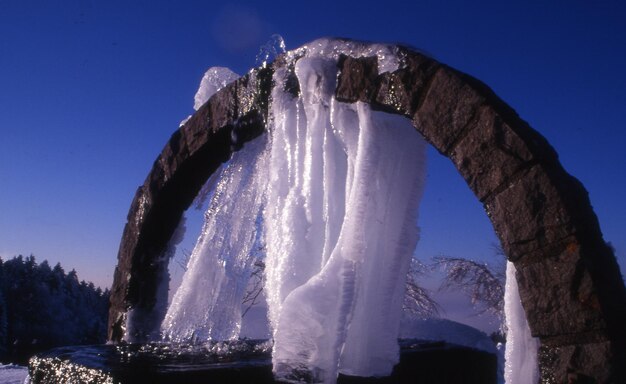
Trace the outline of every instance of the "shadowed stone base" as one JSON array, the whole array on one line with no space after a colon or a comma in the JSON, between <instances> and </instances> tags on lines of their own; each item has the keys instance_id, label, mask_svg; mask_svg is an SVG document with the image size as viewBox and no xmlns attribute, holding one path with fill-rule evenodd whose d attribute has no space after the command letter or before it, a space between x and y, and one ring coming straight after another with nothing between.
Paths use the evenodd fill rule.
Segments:
<instances>
[{"instance_id":1,"label":"shadowed stone base","mask_svg":"<svg viewBox=\"0 0 626 384\"><path fill-rule=\"evenodd\" d=\"M165 344L106 345L58 348L31 358L29 366L30 375L33 384L87 383L98 384L161 383L165 384L224 383L275 383L271 369L271 346L267 343L249 341L233 348L224 343L216 343L209 348L203 347L177 346ZM441 342L418 342L403 342L400 362L395 368L392 376L383 378L369 378L341 376L337 379L340 384L375 383L468 383L485 384L496 383L496 356L485 352Z\"/></svg>"}]
</instances>

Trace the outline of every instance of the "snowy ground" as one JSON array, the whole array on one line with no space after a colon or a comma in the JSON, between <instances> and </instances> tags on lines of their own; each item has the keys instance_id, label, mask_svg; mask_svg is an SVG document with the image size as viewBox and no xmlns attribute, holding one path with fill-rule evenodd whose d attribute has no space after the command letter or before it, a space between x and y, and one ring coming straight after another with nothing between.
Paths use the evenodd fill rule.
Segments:
<instances>
[{"instance_id":1,"label":"snowy ground","mask_svg":"<svg viewBox=\"0 0 626 384\"><path fill-rule=\"evenodd\" d=\"M0 384L20 384L24 383L28 373L27 367L14 365L0 365Z\"/></svg>"}]
</instances>

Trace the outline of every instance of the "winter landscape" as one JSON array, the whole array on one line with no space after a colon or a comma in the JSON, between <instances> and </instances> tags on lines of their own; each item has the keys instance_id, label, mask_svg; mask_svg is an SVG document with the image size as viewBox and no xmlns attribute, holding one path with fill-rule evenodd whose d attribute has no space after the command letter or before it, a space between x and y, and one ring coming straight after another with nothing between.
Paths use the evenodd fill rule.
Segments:
<instances>
[{"instance_id":1,"label":"winter landscape","mask_svg":"<svg viewBox=\"0 0 626 384\"><path fill-rule=\"evenodd\" d=\"M513 24L536 22L539 30L520 38L506 27L504 35L519 45L485 49L467 37L457 53L423 52L411 47L437 48L407 29L406 15L376 16L356 8L362 20L381 20L396 29L368 32L352 21L342 28L338 18L321 12L329 33L354 36L358 40L322 38L288 24L285 14L294 5L270 6L281 18L251 3L214 8L204 33L214 55L199 54L202 27L182 22L202 5L140 7L76 2L50 11L56 18L50 46L60 50L62 38L88 29L84 39L66 40L80 48L99 43L113 32L115 41L102 52L72 50L66 57L85 57L73 80L57 63L46 67L41 86L53 94L37 104L49 118L36 122L26 113L27 126L14 116L18 107L0 113L0 124L10 149L2 155L0 167L8 186L1 197L0 244L0 383L28 383L28 358L56 347L87 346L82 355L109 356L120 365L162 357L203 355L210 363L232 361L250 368L258 360L277 381L334 383L364 377L399 377L398 362L426 347L481 352L493 358L491 383L533 383L554 380L617 382L625 378L624 285L623 203L618 192L624 185L623 133L617 133L626 77L601 70L585 81L590 58L578 58L567 74L569 58L555 46L553 58L540 44L530 50L564 72L533 75L539 65L530 53L522 55L524 66L501 69L507 58L490 59L489 51L518 55L525 42L546 39L568 46L560 30L578 42L593 41L590 50L607 69L626 61L622 50L607 49L601 37L625 47L620 5L603 5L585 14L582 4L562 8L485 5L493 15L503 12L515 16ZM0 3L0 31L13 38L4 45L0 70L17 73L18 56L39 57L47 38L41 31L17 38L20 20L40 20L48 4L24 5ZM109 80L129 62L110 61L130 44L135 60L158 54L161 43L179 52L138 71L144 88L103 85L96 74L87 88L85 75L98 71ZM130 382L94 357L86 377L65 373L69 381ZM71 100L85 89L100 102L73 106L69 129L56 128L64 114L50 112L59 100ZM466 27L461 5L415 7L438 16L441 24L457 13ZM36 382L56 382L44 375L53 353L31 361ZM578 107L575 87L594 92L597 102ZM125 12L133 15L160 38L137 32ZM475 19L503 28L503 22L476 14ZM38 179L46 197L30 190L32 178ZM37 147L22 154L15 153L28 139ZM560 29L546 21L563 10ZM35 129L43 124L56 132L53 139ZM433 44L456 41L440 31ZM178 80L155 80L181 71ZM45 175L25 176L38 166ZM589 34L577 31L580 23L589 26ZM406 41L398 45L363 41ZM429 125L449 127L431 133ZM532 84L542 92L524 90ZM435 31L436 21L425 21Z\"/></svg>"}]
</instances>

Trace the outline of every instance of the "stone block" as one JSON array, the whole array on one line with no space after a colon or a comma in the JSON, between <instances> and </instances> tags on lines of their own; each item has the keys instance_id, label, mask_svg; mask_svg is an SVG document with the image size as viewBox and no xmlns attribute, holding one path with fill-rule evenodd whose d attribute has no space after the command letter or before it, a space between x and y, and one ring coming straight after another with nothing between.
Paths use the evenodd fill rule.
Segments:
<instances>
[{"instance_id":1,"label":"stone block","mask_svg":"<svg viewBox=\"0 0 626 384\"><path fill-rule=\"evenodd\" d=\"M236 119L238 112L237 105L238 95L242 91L238 89L248 80L244 78L229 84L223 88L217 93L212 96L204 106L199 109L201 110L207 109L208 127L211 132L216 132Z\"/></svg>"},{"instance_id":2,"label":"stone block","mask_svg":"<svg viewBox=\"0 0 626 384\"><path fill-rule=\"evenodd\" d=\"M351 103L358 101L370 102L374 97L376 90L376 85L378 74L378 64L376 56L355 58L347 56L342 56L338 64L340 70L337 83L336 93L335 97L339 101Z\"/></svg>"},{"instance_id":3,"label":"stone block","mask_svg":"<svg viewBox=\"0 0 626 384\"><path fill-rule=\"evenodd\" d=\"M484 101L484 97L462 79L462 74L447 67L442 66L435 74L419 108L413 117L413 124L434 147L441 153L448 156L455 142L461 138L472 119L474 119Z\"/></svg>"},{"instance_id":4,"label":"stone block","mask_svg":"<svg viewBox=\"0 0 626 384\"><path fill-rule=\"evenodd\" d=\"M584 223L584 213L586 209L584 205L578 207L572 206L572 197L567 194L577 194L569 176L562 171L562 175L550 168L560 167L556 165L537 164L525 171L513 182L484 202L485 208L501 241L506 254L511 261L515 261L526 254L543 249L564 239L578 231L582 231L590 223Z\"/></svg>"},{"instance_id":5,"label":"stone block","mask_svg":"<svg viewBox=\"0 0 626 384\"><path fill-rule=\"evenodd\" d=\"M533 149L528 147L527 143L521 135L501 118L489 105L480 108L476 119L472 121L473 126L450 152L450 158L477 197L482 201L534 160Z\"/></svg>"},{"instance_id":6,"label":"stone block","mask_svg":"<svg viewBox=\"0 0 626 384\"><path fill-rule=\"evenodd\" d=\"M544 337L564 335L597 331L603 331L606 327L605 314L598 298L598 293L591 274L581 254L582 250L575 237L570 237L568 242L563 242L563 249L558 255L547 258L537 262L528 264L516 263L519 292L529 325L534 336Z\"/></svg>"},{"instance_id":7,"label":"stone block","mask_svg":"<svg viewBox=\"0 0 626 384\"><path fill-rule=\"evenodd\" d=\"M381 106L383 110L390 110L394 113L399 113L408 116L413 116L418 107L421 103L425 96L433 76L441 66L438 62L420 54L407 52L401 68L391 73L385 73L381 74L375 99L374 107Z\"/></svg>"},{"instance_id":8,"label":"stone block","mask_svg":"<svg viewBox=\"0 0 626 384\"><path fill-rule=\"evenodd\" d=\"M585 343L559 346L547 345L541 345L539 352L541 383L561 383L572 384L595 383L624 383L623 361L620 363L614 354L612 343L608 341ZM615 363L615 367L610 367L608 362ZM622 368L617 366L622 364Z\"/></svg>"}]
</instances>

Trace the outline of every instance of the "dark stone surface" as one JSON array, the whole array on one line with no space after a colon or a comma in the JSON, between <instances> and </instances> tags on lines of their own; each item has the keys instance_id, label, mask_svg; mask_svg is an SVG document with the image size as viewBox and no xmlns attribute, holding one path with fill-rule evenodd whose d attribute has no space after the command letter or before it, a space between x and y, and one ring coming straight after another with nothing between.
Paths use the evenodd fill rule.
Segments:
<instances>
[{"instance_id":1,"label":"dark stone surface","mask_svg":"<svg viewBox=\"0 0 626 384\"><path fill-rule=\"evenodd\" d=\"M531 329L535 336L544 337L593 331L600 331L606 329L606 325L597 293L593 286L592 278L584 266L581 258L579 245L572 238L560 254L545 259L539 262L519 267L517 271L518 284L524 288L520 294Z\"/></svg>"},{"instance_id":2,"label":"dark stone surface","mask_svg":"<svg viewBox=\"0 0 626 384\"><path fill-rule=\"evenodd\" d=\"M338 64L342 71L342 75L338 82L335 94L337 100L347 102L354 102L359 101L370 102L374 98L377 87L378 69L377 57L353 58L348 56L342 55Z\"/></svg>"},{"instance_id":3,"label":"dark stone surface","mask_svg":"<svg viewBox=\"0 0 626 384\"><path fill-rule=\"evenodd\" d=\"M508 125L494 109L484 105L479 110L476 117L471 122L472 127L450 152L450 158L479 200L483 201L509 181L519 172L530 165L535 159L534 155L525 143L522 137Z\"/></svg>"},{"instance_id":4,"label":"dark stone surface","mask_svg":"<svg viewBox=\"0 0 626 384\"><path fill-rule=\"evenodd\" d=\"M626 363L626 292L613 252L604 242L597 218L582 184L563 169L554 150L545 139L525 122L487 86L478 80L404 47L398 47L403 63L396 72L379 74L376 58L341 57L335 97L344 102L364 101L376 109L408 116L416 128L438 151L451 159L472 190L483 203L507 256L517 266L520 291L531 329L549 349L551 358L542 362L542 371L549 382L569 382L571 370L605 383L612 377L622 378ZM119 341L124 333L127 311L132 308L134 314L153 311L158 298L155 284L164 271L163 251L181 215L210 174L244 142L258 136L264 128L271 89L271 74L274 69L285 67L288 77L294 65L280 56L272 67L255 71L215 94L167 144L143 186L138 190L130 210L120 249L111 299L109 339ZM298 93L297 84L290 83L288 92Z\"/></svg>"},{"instance_id":5,"label":"dark stone surface","mask_svg":"<svg viewBox=\"0 0 626 384\"><path fill-rule=\"evenodd\" d=\"M187 384L220 383L270 383L274 382L271 370L271 348L256 348L259 342L249 341L238 344L237 350L225 353L221 352L228 343L215 344L207 347L201 346L159 344L105 345L58 348L33 357L29 364L29 373L33 384L81 383L106 384L162 383L167 384L183 383Z\"/></svg>"},{"instance_id":6,"label":"dark stone surface","mask_svg":"<svg viewBox=\"0 0 626 384\"><path fill-rule=\"evenodd\" d=\"M29 371L33 384L59 384L63 383L122 384L149 383L159 384L252 383L275 383L272 373L271 356L271 347L256 349L257 341L247 341L233 353L213 353L219 348L206 348L199 346L173 346L166 344L124 345L118 346L108 345L58 348L32 358L29 365ZM390 377L368 378L340 375L337 382L341 384L390 383L440 383L493 384L497 382L497 360L494 354L442 342L418 341L402 342L400 361Z\"/></svg>"},{"instance_id":7,"label":"dark stone surface","mask_svg":"<svg viewBox=\"0 0 626 384\"><path fill-rule=\"evenodd\" d=\"M542 382L551 383L583 384L592 383L626 383L623 368L617 370L608 369L607 361L611 361L615 364L623 363L624 355L618 360L614 354L614 347L611 342L605 341L600 342L580 343L570 345L558 346L543 345L540 349L539 354Z\"/></svg>"},{"instance_id":8,"label":"dark stone surface","mask_svg":"<svg viewBox=\"0 0 626 384\"><path fill-rule=\"evenodd\" d=\"M385 73L380 76L380 80L375 100L371 102L374 108L381 106L383 107L379 109L387 110L391 113L397 113L402 114L408 117L412 117L416 111L423 103L428 90L435 74L443 65L421 54L401 48L399 54L404 57L404 67L397 70L391 73Z\"/></svg>"},{"instance_id":9,"label":"dark stone surface","mask_svg":"<svg viewBox=\"0 0 626 384\"><path fill-rule=\"evenodd\" d=\"M527 171L517 180L508 185L506 189L495 195L484 203L494 225L496 232L502 240L502 244L510 260L516 261L526 254L542 249L565 238L574 233L576 229L575 212L568 210L561 189L564 185L564 180L552 181L545 166L538 164Z\"/></svg>"},{"instance_id":10,"label":"dark stone surface","mask_svg":"<svg viewBox=\"0 0 626 384\"><path fill-rule=\"evenodd\" d=\"M434 147L441 153L449 157L451 151L455 145L474 125L470 124L477 114L485 100L483 96L468 84L452 70L446 67L441 67L435 74L430 83L423 100L413 117L413 124Z\"/></svg>"}]
</instances>

